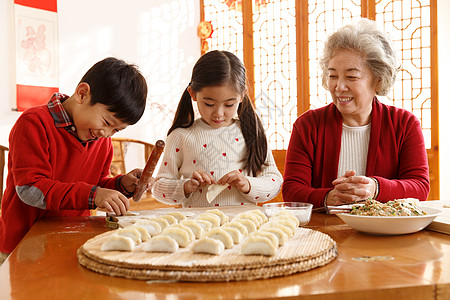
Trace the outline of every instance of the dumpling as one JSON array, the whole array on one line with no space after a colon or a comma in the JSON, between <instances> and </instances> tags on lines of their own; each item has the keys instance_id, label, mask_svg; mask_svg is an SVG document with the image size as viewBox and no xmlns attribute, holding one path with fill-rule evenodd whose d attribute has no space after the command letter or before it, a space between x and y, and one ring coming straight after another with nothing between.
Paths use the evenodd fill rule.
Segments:
<instances>
[{"instance_id":1,"label":"dumpling","mask_svg":"<svg viewBox=\"0 0 450 300\"><path fill-rule=\"evenodd\" d=\"M255 224L256 228L259 228L262 223L262 218L254 214L246 212L242 213L240 213L236 215L233 219L233 221L239 220L242 219L247 219L251 221Z\"/></svg>"},{"instance_id":2,"label":"dumpling","mask_svg":"<svg viewBox=\"0 0 450 300\"><path fill-rule=\"evenodd\" d=\"M210 254L219 255L223 252L225 248L223 243L219 240L206 237L204 237L198 241L193 244L192 251L195 253L206 253Z\"/></svg>"},{"instance_id":3,"label":"dumpling","mask_svg":"<svg viewBox=\"0 0 450 300\"><path fill-rule=\"evenodd\" d=\"M281 224L277 222L273 222L269 220L270 221L262 225L260 229L265 228L269 228L273 227L281 229L284 232L289 236L287 237L292 237L294 234L294 230L290 229L292 228L285 225Z\"/></svg>"},{"instance_id":4,"label":"dumpling","mask_svg":"<svg viewBox=\"0 0 450 300\"><path fill-rule=\"evenodd\" d=\"M275 222L282 225L286 226L292 229L293 232L295 233L296 230L298 226L297 226L295 222L289 219L285 218L275 217L276 218L271 218L269 219L269 223L271 222Z\"/></svg>"},{"instance_id":5,"label":"dumpling","mask_svg":"<svg viewBox=\"0 0 450 300\"><path fill-rule=\"evenodd\" d=\"M189 235L187 231L180 228L173 227L169 227L165 229L162 233L162 235L169 236L171 237L178 243L179 247L185 247L190 243L190 239Z\"/></svg>"},{"instance_id":6,"label":"dumpling","mask_svg":"<svg viewBox=\"0 0 450 300\"><path fill-rule=\"evenodd\" d=\"M194 220L189 220L188 219L181 221L181 223L180 224L184 225L190 228L194 234L196 239L199 239L204 236L205 232L204 228L196 221ZM208 223L209 225L209 222Z\"/></svg>"},{"instance_id":7,"label":"dumpling","mask_svg":"<svg viewBox=\"0 0 450 300\"><path fill-rule=\"evenodd\" d=\"M229 221L229 217L222 212L221 210L217 209L209 209L211 210L206 210L205 213L212 213L218 215L220 219L220 225L223 225Z\"/></svg>"},{"instance_id":8,"label":"dumpling","mask_svg":"<svg viewBox=\"0 0 450 300\"><path fill-rule=\"evenodd\" d=\"M101 248L102 251L133 251L135 243L130 237L117 235L118 234L113 234L113 235L109 237L106 241L102 243Z\"/></svg>"},{"instance_id":9,"label":"dumpling","mask_svg":"<svg viewBox=\"0 0 450 300\"><path fill-rule=\"evenodd\" d=\"M120 236L123 236L131 238L135 244L138 244L142 242L141 235L138 230L139 229L133 228L130 225L129 227L117 229L116 234Z\"/></svg>"},{"instance_id":10,"label":"dumpling","mask_svg":"<svg viewBox=\"0 0 450 300\"><path fill-rule=\"evenodd\" d=\"M226 250L227 249L232 248L234 244L233 240L230 234L223 229L221 228L215 228L211 229L208 233L207 232L205 236L211 238L220 240L224 245Z\"/></svg>"},{"instance_id":11,"label":"dumpling","mask_svg":"<svg viewBox=\"0 0 450 300\"><path fill-rule=\"evenodd\" d=\"M293 221L296 225L297 228L300 224L299 220L293 213L283 210L282 210L278 212L271 218L288 218L288 219Z\"/></svg>"},{"instance_id":12,"label":"dumpling","mask_svg":"<svg viewBox=\"0 0 450 300\"><path fill-rule=\"evenodd\" d=\"M179 249L179 245L178 244L172 237L168 236L161 235L156 237L155 237L150 240L147 242L142 244L142 249L147 252L175 252Z\"/></svg>"},{"instance_id":13,"label":"dumpling","mask_svg":"<svg viewBox=\"0 0 450 300\"><path fill-rule=\"evenodd\" d=\"M159 221L158 223L154 218L153 220L145 219L138 219L134 224L145 228L150 236L155 236L161 234L162 230L162 226L161 228Z\"/></svg>"},{"instance_id":14,"label":"dumpling","mask_svg":"<svg viewBox=\"0 0 450 300\"><path fill-rule=\"evenodd\" d=\"M249 236L241 245L241 254L248 255L260 255L271 256L275 255L277 249L267 237L257 236Z\"/></svg>"},{"instance_id":15,"label":"dumpling","mask_svg":"<svg viewBox=\"0 0 450 300\"><path fill-rule=\"evenodd\" d=\"M182 213L178 211L174 211L167 214L168 215L174 216L177 219L178 223L186 219L186 216Z\"/></svg>"},{"instance_id":16,"label":"dumpling","mask_svg":"<svg viewBox=\"0 0 450 300\"><path fill-rule=\"evenodd\" d=\"M223 190L227 188L228 185L227 185L212 184L208 186L208 189L206 194L206 198L209 204L210 203L223 191Z\"/></svg>"},{"instance_id":17,"label":"dumpling","mask_svg":"<svg viewBox=\"0 0 450 300\"><path fill-rule=\"evenodd\" d=\"M226 227L222 226L221 228L227 232L232 237L234 245L235 244L239 244L243 239L244 238L241 232L237 229L233 227Z\"/></svg>"},{"instance_id":18,"label":"dumpling","mask_svg":"<svg viewBox=\"0 0 450 300\"><path fill-rule=\"evenodd\" d=\"M190 242L194 241L196 239L195 235L191 229L191 228L185 225L181 224L173 224L172 226L171 224L169 228L179 228L186 231L188 233Z\"/></svg>"},{"instance_id":19,"label":"dumpling","mask_svg":"<svg viewBox=\"0 0 450 300\"><path fill-rule=\"evenodd\" d=\"M257 228L254 222L249 219L238 219L234 221L241 223L247 228L248 235L249 234L256 231L257 229Z\"/></svg>"},{"instance_id":20,"label":"dumpling","mask_svg":"<svg viewBox=\"0 0 450 300\"><path fill-rule=\"evenodd\" d=\"M279 246L283 246L287 241L289 237L287 233L278 228L274 227L267 227L265 228L260 228L259 231L264 231L273 233L277 237Z\"/></svg>"},{"instance_id":21,"label":"dumpling","mask_svg":"<svg viewBox=\"0 0 450 300\"><path fill-rule=\"evenodd\" d=\"M267 222L268 220L267 216L260 210L258 209L252 209L254 210L250 210L247 212L256 214L258 215L263 219L263 223Z\"/></svg>"},{"instance_id":22,"label":"dumpling","mask_svg":"<svg viewBox=\"0 0 450 300\"><path fill-rule=\"evenodd\" d=\"M240 222L236 221L231 221L233 222L229 222L223 225L222 228L230 227L238 229L244 237L248 235L248 232L247 227Z\"/></svg>"},{"instance_id":23,"label":"dumpling","mask_svg":"<svg viewBox=\"0 0 450 300\"><path fill-rule=\"evenodd\" d=\"M211 230L212 228L212 223L209 221L202 219L195 219L194 221L204 229L205 233Z\"/></svg>"},{"instance_id":24,"label":"dumpling","mask_svg":"<svg viewBox=\"0 0 450 300\"><path fill-rule=\"evenodd\" d=\"M151 238L150 234L148 233L147 229L140 225L135 224L128 227L137 229L140 235L142 242L144 242Z\"/></svg>"},{"instance_id":25,"label":"dumpling","mask_svg":"<svg viewBox=\"0 0 450 300\"><path fill-rule=\"evenodd\" d=\"M274 233L265 231L259 231L259 230L255 232L250 236L259 236L268 238L277 249L279 246L279 244L278 239Z\"/></svg>"},{"instance_id":26,"label":"dumpling","mask_svg":"<svg viewBox=\"0 0 450 300\"><path fill-rule=\"evenodd\" d=\"M169 226L170 225L167 219L159 217L152 217L154 218L149 218L150 221L154 221L158 223L161 227L161 230L163 230Z\"/></svg>"},{"instance_id":27,"label":"dumpling","mask_svg":"<svg viewBox=\"0 0 450 300\"><path fill-rule=\"evenodd\" d=\"M196 219L196 220L198 219L205 220L210 222L212 226L212 228L215 228L220 226L220 217L215 214L211 213L201 213Z\"/></svg>"},{"instance_id":28,"label":"dumpling","mask_svg":"<svg viewBox=\"0 0 450 300\"><path fill-rule=\"evenodd\" d=\"M166 219L168 221L169 225L176 224L178 223L178 219L171 215L167 214L160 217L161 218Z\"/></svg>"}]
</instances>

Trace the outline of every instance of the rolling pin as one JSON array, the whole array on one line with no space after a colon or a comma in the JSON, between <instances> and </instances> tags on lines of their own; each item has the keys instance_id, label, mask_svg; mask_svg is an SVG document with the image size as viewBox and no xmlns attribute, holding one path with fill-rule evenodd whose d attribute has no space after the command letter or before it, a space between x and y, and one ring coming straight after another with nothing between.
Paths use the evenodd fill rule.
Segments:
<instances>
[{"instance_id":1,"label":"rolling pin","mask_svg":"<svg viewBox=\"0 0 450 300\"><path fill-rule=\"evenodd\" d=\"M135 202L139 202L143 194L147 188L147 186L151 179L152 175L165 146L164 141L158 140L155 144L149 157L144 169L137 186L133 195L133 199Z\"/></svg>"}]
</instances>

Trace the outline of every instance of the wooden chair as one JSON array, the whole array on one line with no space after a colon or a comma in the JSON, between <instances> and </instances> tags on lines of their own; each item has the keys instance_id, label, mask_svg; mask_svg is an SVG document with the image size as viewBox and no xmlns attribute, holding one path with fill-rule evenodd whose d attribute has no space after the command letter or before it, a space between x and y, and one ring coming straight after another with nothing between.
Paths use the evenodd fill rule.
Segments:
<instances>
[{"instance_id":1,"label":"wooden chair","mask_svg":"<svg viewBox=\"0 0 450 300\"><path fill-rule=\"evenodd\" d=\"M1 203L3 192L4 174L5 163L6 161L6 151L9 151L9 148L4 146L0 145L0 173L1 171L0 178L0 205Z\"/></svg>"},{"instance_id":2,"label":"wooden chair","mask_svg":"<svg viewBox=\"0 0 450 300\"><path fill-rule=\"evenodd\" d=\"M111 176L115 176L119 174L125 174L135 168L141 168L143 169L153 149L154 145L140 140L125 138L112 138L112 142L114 150L114 155L110 169L111 172ZM148 210L157 208L172 207L178 207L176 206L166 205L156 200L150 192L145 192L140 201L135 203L131 198L130 201L130 210ZM155 176L156 172L152 175Z\"/></svg>"}]
</instances>

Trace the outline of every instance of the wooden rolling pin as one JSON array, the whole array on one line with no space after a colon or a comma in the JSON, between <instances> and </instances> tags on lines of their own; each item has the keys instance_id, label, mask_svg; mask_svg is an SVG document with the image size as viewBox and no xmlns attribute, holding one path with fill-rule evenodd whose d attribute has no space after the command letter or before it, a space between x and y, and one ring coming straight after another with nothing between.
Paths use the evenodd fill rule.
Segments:
<instances>
[{"instance_id":1,"label":"wooden rolling pin","mask_svg":"<svg viewBox=\"0 0 450 300\"><path fill-rule=\"evenodd\" d=\"M150 156L146 164L137 186L133 195L133 199L135 202L139 202L143 194L147 188L149 182L150 182L152 175L165 146L164 141L158 140L153 148Z\"/></svg>"}]
</instances>

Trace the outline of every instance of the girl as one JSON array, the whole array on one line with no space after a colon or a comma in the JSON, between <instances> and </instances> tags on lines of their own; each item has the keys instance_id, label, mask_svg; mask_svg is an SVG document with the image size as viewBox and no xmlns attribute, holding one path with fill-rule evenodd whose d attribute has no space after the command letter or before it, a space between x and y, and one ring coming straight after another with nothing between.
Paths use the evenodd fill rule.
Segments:
<instances>
[{"instance_id":1,"label":"girl","mask_svg":"<svg viewBox=\"0 0 450 300\"><path fill-rule=\"evenodd\" d=\"M279 193L282 183L282 176L276 166L271 152L268 148L266 136L261 122L254 109L246 91L246 70L242 63L234 54L224 51L212 51L203 55L194 66L190 84L184 92L178 106L173 124L169 130L163 160L153 188L153 195L161 202L174 205L181 204L186 207L237 205L252 204L269 201ZM226 185L225 189L211 203L207 201L206 193L210 184ZM195 119L192 100L196 102L201 118ZM237 112L238 118L234 118Z\"/></svg>"}]
</instances>

